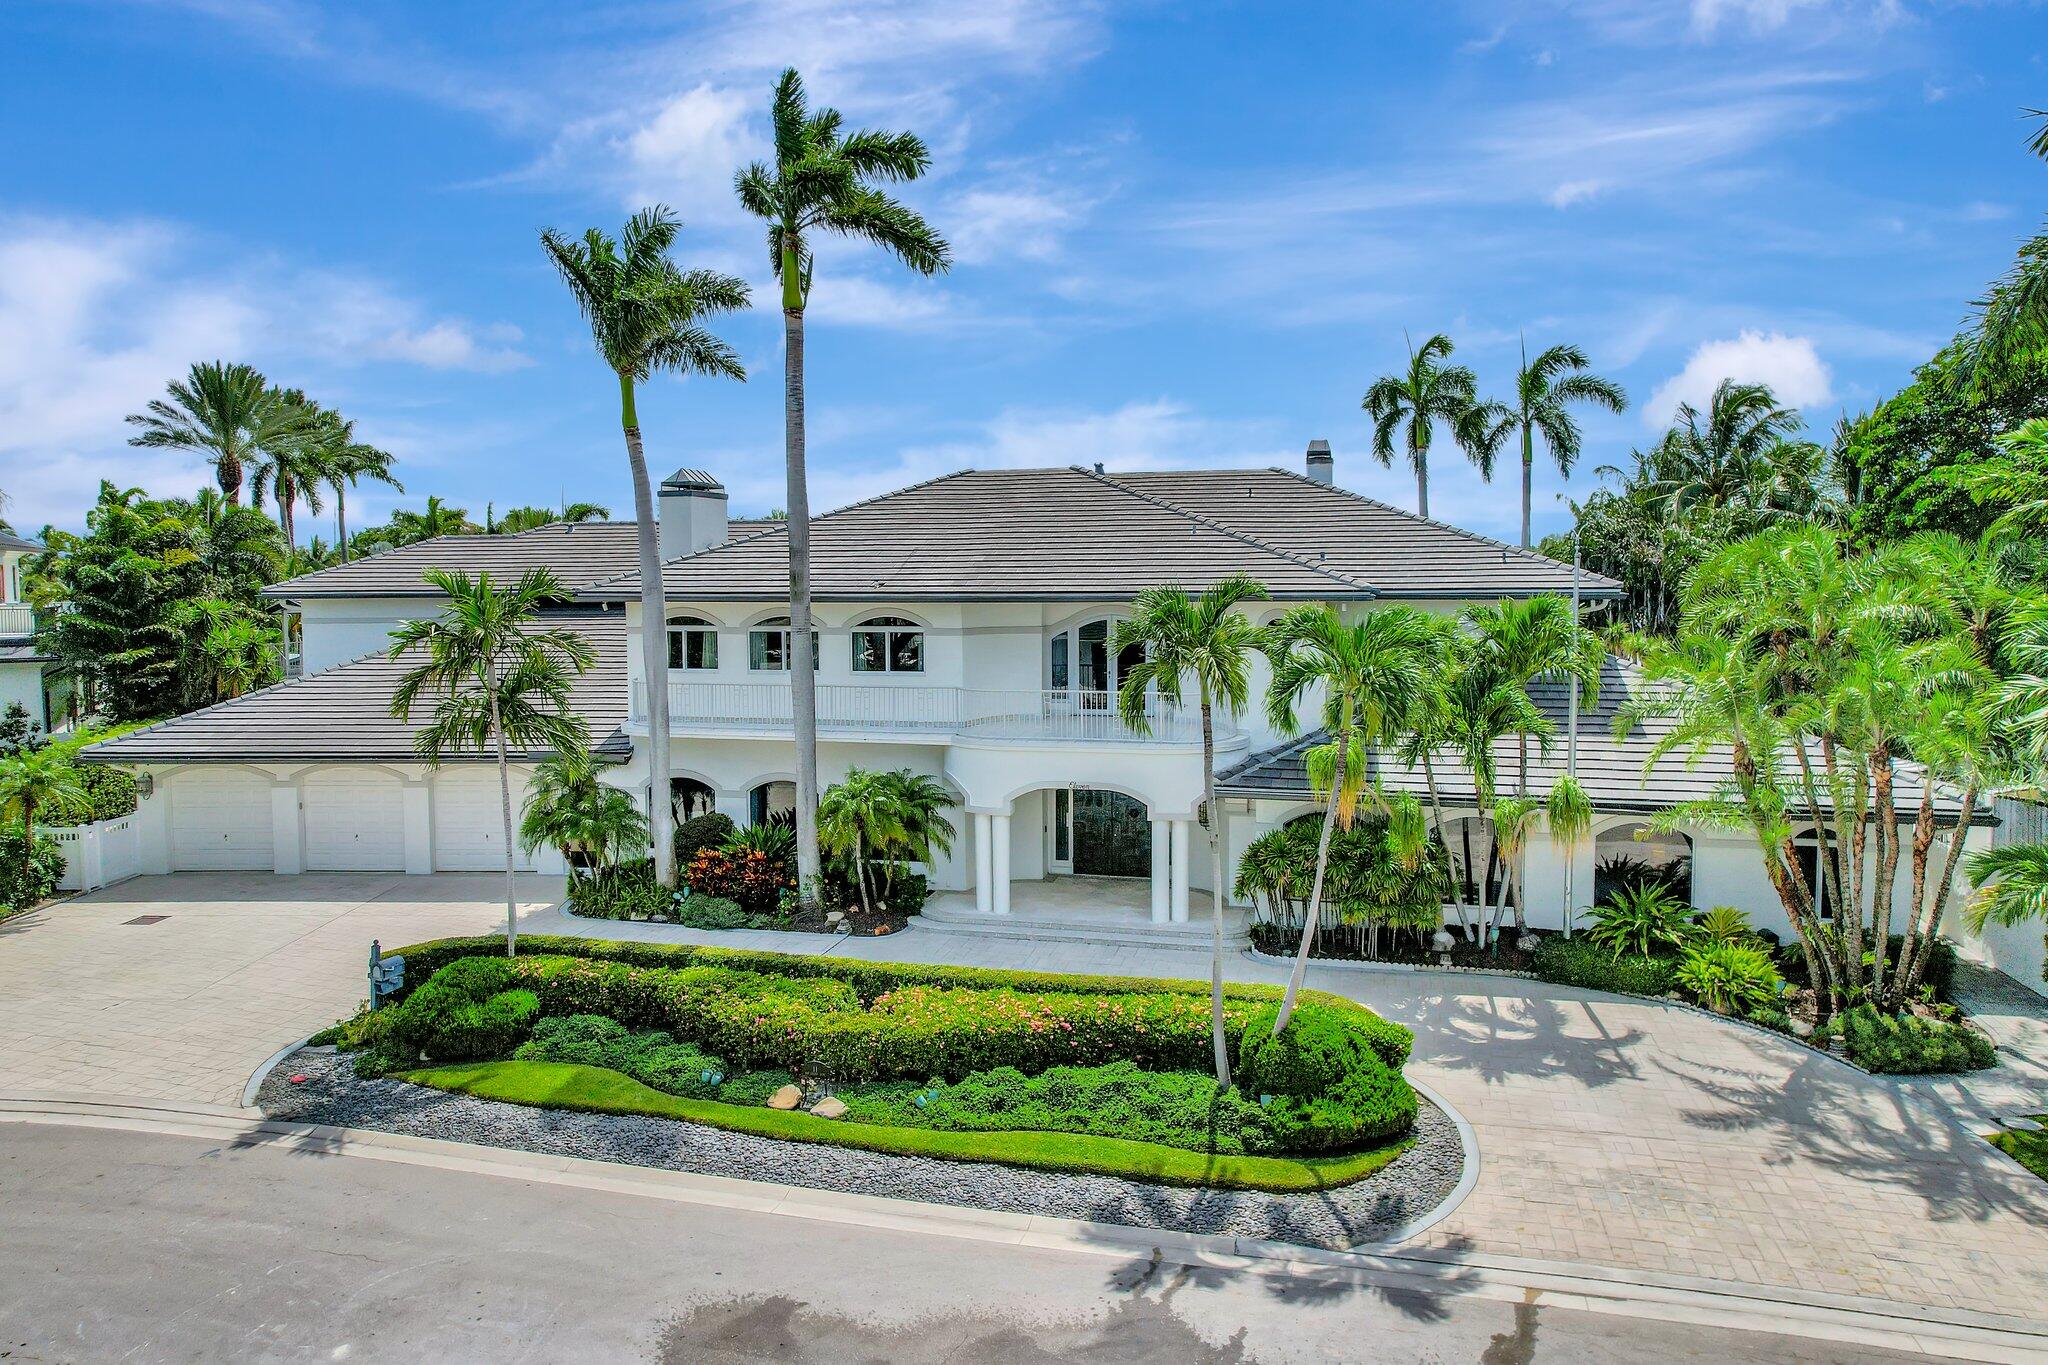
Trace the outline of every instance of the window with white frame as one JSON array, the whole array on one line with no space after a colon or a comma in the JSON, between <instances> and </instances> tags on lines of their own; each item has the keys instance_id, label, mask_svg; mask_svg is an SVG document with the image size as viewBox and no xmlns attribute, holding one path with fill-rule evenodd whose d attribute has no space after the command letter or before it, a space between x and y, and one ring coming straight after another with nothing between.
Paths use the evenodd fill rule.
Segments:
<instances>
[{"instance_id":1,"label":"window with white frame","mask_svg":"<svg viewBox=\"0 0 2048 1365\"><path fill-rule=\"evenodd\" d=\"M788 671L791 666L791 634L788 617L774 617L756 625L749 631L749 667L751 671ZM814 629L811 636L814 673L818 666L818 635Z\"/></svg>"},{"instance_id":2,"label":"window with white frame","mask_svg":"<svg viewBox=\"0 0 2048 1365\"><path fill-rule=\"evenodd\" d=\"M668 625L668 668L695 671L717 670L718 665L718 637L714 623L697 616L677 616L670 619Z\"/></svg>"},{"instance_id":3,"label":"window with white frame","mask_svg":"<svg viewBox=\"0 0 2048 1365\"><path fill-rule=\"evenodd\" d=\"M915 622L900 617L878 616L862 623L852 631L852 670L856 673L920 673L924 671L924 633Z\"/></svg>"}]
</instances>

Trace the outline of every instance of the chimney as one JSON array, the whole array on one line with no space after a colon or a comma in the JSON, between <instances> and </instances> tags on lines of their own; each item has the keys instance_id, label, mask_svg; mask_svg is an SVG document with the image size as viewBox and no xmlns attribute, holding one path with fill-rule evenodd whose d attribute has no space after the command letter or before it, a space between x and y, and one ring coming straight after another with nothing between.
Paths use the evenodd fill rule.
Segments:
<instances>
[{"instance_id":1,"label":"chimney","mask_svg":"<svg viewBox=\"0 0 2048 1365\"><path fill-rule=\"evenodd\" d=\"M1309 479L1327 485L1333 483L1333 458L1329 442L1324 439L1314 439L1308 442L1306 453L1306 474Z\"/></svg>"},{"instance_id":2,"label":"chimney","mask_svg":"<svg viewBox=\"0 0 2048 1365\"><path fill-rule=\"evenodd\" d=\"M704 470L679 469L661 483L658 493L659 553L663 561L701 551L723 543L727 538L727 493L720 483Z\"/></svg>"}]
</instances>

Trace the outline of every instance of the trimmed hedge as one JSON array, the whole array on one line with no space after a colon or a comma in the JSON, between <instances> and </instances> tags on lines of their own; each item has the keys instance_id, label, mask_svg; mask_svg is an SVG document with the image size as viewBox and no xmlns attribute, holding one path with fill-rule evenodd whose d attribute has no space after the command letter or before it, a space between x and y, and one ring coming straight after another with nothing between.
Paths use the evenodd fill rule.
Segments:
<instances>
[{"instance_id":1,"label":"trimmed hedge","mask_svg":"<svg viewBox=\"0 0 2048 1365\"><path fill-rule=\"evenodd\" d=\"M1867 1003L1845 1010L1829 1029L1842 1035L1847 1056L1865 1069L1880 1074L1931 1074L1983 1069L1995 1064L1995 1049L1990 1040L1976 1030L1959 1024L1916 1016L1886 1016Z\"/></svg>"},{"instance_id":2,"label":"trimmed hedge","mask_svg":"<svg viewBox=\"0 0 2048 1365\"><path fill-rule=\"evenodd\" d=\"M1533 955L1532 968L1538 978L1547 982L1625 994L1660 996L1672 992L1680 960L1674 956L1648 958L1625 955L1617 958L1611 950L1582 937L1546 936Z\"/></svg>"},{"instance_id":3,"label":"trimmed hedge","mask_svg":"<svg viewBox=\"0 0 2048 1365\"><path fill-rule=\"evenodd\" d=\"M860 960L704 945L604 940L574 936L522 935L519 940L521 955L535 954L651 968L715 967L793 978L815 978L846 983L864 1006L893 990L910 986L1077 994L1163 994L1208 999L1211 984L1205 981L1070 974ZM393 950L406 957L406 990L414 989L446 964L468 956L502 957L505 944L501 934L428 941ZM1406 1066L1412 1041L1410 1032L1346 998L1308 988L1299 999L1348 1012L1353 1025L1368 1037L1372 1048L1390 1068ZM1226 982L1225 1002L1278 1002L1284 993L1280 986ZM1210 1063L1206 1053L1193 1069L1206 1069Z\"/></svg>"}]
</instances>

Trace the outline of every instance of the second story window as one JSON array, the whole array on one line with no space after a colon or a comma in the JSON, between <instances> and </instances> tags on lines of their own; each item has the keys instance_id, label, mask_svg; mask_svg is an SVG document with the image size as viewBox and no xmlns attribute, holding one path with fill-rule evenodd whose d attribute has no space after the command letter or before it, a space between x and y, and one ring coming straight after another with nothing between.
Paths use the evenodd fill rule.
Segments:
<instances>
[{"instance_id":1,"label":"second story window","mask_svg":"<svg viewBox=\"0 0 2048 1365\"><path fill-rule=\"evenodd\" d=\"M919 673L924 670L923 647L923 631L913 622L899 617L881 616L861 623L852 633L852 670L857 673Z\"/></svg>"},{"instance_id":2,"label":"second story window","mask_svg":"<svg viewBox=\"0 0 2048 1365\"><path fill-rule=\"evenodd\" d=\"M776 617L758 624L751 629L749 635L749 668L753 671L788 671L791 666L791 634L788 617ZM817 633L814 629L812 633L813 668L816 672L818 662Z\"/></svg>"},{"instance_id":3,"label":"second story window","mask_svg":"<svg viewBox=\"0 0 2048 1365\"><path fill-rule=\"evenodd\" d=\"M718 664L718 637L714 624L696 616L680 616L669 619L668 627L668 668L673 669L699 671L717 670Z\"/></svg>"}]
</instances>

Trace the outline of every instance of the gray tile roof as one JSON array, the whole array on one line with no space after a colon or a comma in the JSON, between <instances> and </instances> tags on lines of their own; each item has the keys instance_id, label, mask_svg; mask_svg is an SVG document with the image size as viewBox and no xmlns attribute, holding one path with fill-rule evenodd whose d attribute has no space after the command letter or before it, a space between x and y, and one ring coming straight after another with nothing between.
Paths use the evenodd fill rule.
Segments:
<instances>
[{"instance_id":1,"label":"gray tile roof","mask_svg":"<svg viewBox=\"0 0 2048 1365\"><path fill-rule=\"evenodd\" d=\"M1580 714L1576 776L1599 813L1652 812L1680 802L1714 797L1731 769L1728 750L1710 752L1693 766L1683 751L1665 757L1647 778L1644 764L1661 735L1669 734L1669 722L1654 718L1617 741L1611 728L1615 716L1633 690L1646 686L1633 666L1610 658L1604 667L1599 700ZM1309 800L1305 753L1325 738L1317 732L1278 749L1252 756L1216 778L1218 793L1227 797ZM1557 728L1547 755L1533 740L1530 751L1531 790L1543 794L1566 769L1568 694L1561 685L1538 684L1531 694ZM1472 807L1477 799L1469 769L1455 754L1442 750L1432 760L1445 804ZM1368 757L1370 771L1385 787L1426 797L1427 785L1421 766L1411 768L1375 750ZM1510 791L1517 768L1517 742L1511 737L1496 743L1497 787ZM1911 766L1902 766L1897 784L1897 807L1910 818L1922 796ZM1953 820L1960 810L1957 802L1937 796L1937 810Z\"/></svg>"},{"instance_id":2,"label":"gray tile roof","mask_svg":"<svg viewBox=\"0 0 2048 1365\"><path fill-rule=\"evenodd\" d=\"M53 656L43 653L33 643L20 643L9 642L0 644L0 663L32 663L53 661Z\"/></svg>"},{"instance_id":3,"label":"gray tile roof","mask_svg":"<svg viewBox=\"0 0 2048 1365\"><path fill-rule=\"evenodd\" d=\"M1569 567L1279 470L1106 474L1072 468L960 471L814 518L811 537L813 589L819 599L1123 599L1144 588L1172 582L1198 589L1233 574L1247 573L1263 582L1276 598L1317 600L1397 597L1492 597L1569 588ZM671 599L775 599L787 597L787 528L780 525L665 565L664 588ZM585 591L585 598L614 599L637 593L637 576L630 571ZM1617 592L1614 582L1588 573L1581 584L1588 597Z\"/></svg>"},{"instance_id":4,"label":"gray tile roof","mask_svg":"<svg viewBox=\"0 0 2048 1365\"><path fill-rule=\"evenodd\" d=\"M413 735L431 715L430 703L416 708L414 723L390 715L390 702L398 680L414 664L375 654L305 678L289 681L86 748L81 756L88 761L117 763L359 761L417 761ZM575 680L570 706L586 720L594 749L604 758L622 760L630 755L630 742L622 729L628 704L627 634L619 613L567 613L549 617L549 625L569 625L590 642L598 657L592 669ZM482 761L491 755L450 755L447 761Z\"/></svg>"},{"instance_id":5,"label":"gray tile roof","mask_svg":"<svg viewBox=\"0 0 2048 1365\"><path fill-rule=\"evenodd\" d=\"M1381 598L1486 598L1570 591L1571 566L1281 469L1112 474L1118 483L1312 558L1349 576L1369 582ZM1622 585L1602 575L1581 573L1581 596L1601 599L1618 594Z\"/></svg>"},{"instance_id":6,"label":"gray tile roof","mask_svg":"<svg viewBox=\"0 0 2048 1365\"><path fill-rule=\"evenodd\" d=\"M45 547L42 543L22 536L11 531L0 529L0 550L42 551Z\"/></svg>"},{"instance_id":7,"label":"gray tile roof","mask_svg":"<svg viewBox=\"0 0 2048 1365\"><path fill-rule=\"evenodd\" d=\"M274 584L264 590L266 598L296 600L318 598L440 595L421 580L427 568L440 568L512 578L532 567L550 568L572 593L637 567L636 523L622 522L557 523L512 535L474 535L437 537ZM769 526L767 521L735 520L729 524L730 535L747 535Z\"/></svg>"}]
</instances>

